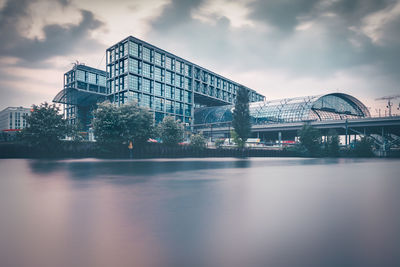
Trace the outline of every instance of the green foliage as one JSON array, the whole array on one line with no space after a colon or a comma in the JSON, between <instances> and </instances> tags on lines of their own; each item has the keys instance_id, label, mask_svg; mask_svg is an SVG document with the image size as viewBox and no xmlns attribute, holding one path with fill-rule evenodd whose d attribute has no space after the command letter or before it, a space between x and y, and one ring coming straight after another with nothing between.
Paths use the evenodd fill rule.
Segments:
<instances>
[{"instance_id":1,"label":"green foliage","mask_svg":"<svg viewBox=\"0 0 400 267\"><path fill-rule=\"evenodd\" d=\"M22 130L22 139L32 145L40 147L44 149L54 148L54 145L59 144L60 139L64 138L70 131L67 122L59 112L60 110L57 106L48 104L49 103L45 102L38 106L33 104L32 108L32 112L26 117L27 127Z\"/></svg>"},{"instance_id":2,"label":"green foliage","mask_svg":"<svg viewBox=\"0 0 400 267\"><path fill-rule=\"evenodd\" d=\"M304 124L302 128L298 133L301 145L305 148L310 156L318 156L321 151L321 134L318 129L316 129L309 124Z\"/></svg>"},{"instance_id":3,"label":"green foliage","mask_svg":"<svg viewBox=\"0 0 400 267\"><path fill-rule=\"evenodd\" d=\"M191 146L197 149L202 149L206 147L206 141L205 137L201 134L192 134L190 138L190 142Z\"/></svg>"},{"instance_id":4,"label":"green foliage","mask_svg":"<svg viewBox=\"0 0 400 267\"><path fill-rule=\"evenodd\" d=\"M148 110L140 107L135 103L133 104L125 104L120 107L121 113L121 119L123 123L123 130L122 134L123 140L132 141L137 145L145 144L149 138L153 137L154 131L153 121L153 117L152 113Z\"/></svg>"},{"instance_id":5,"label":"green foliage","mask_svg":"<svg viewBox=\"0 0 400 267\"><path fill-rule=\"evenodd\" d=\"M373 145L373 141L370 138L366 137L362 137L360 141L356 143L354 147L351 151L351 154L358 157L370 157L374 156L373 150L372 149Z\"/></svg>"},{"instance_id":6,"label":"green foliage","mask_svg":"<svg viewBox=\"0 0 400 267\"><path fill-rule=\"evenodd\" d=\"M101 103L94 113L95 117L93 121L94 134L99 144L106 145L116 145L131 141L133 141L135 145L140 145L146 142L152 136L154 128L153 127L153 118L151 113L146 109L140 107L135 103L123 105L119 107L109 103Z\"/></svg>"},{"instance_id":7,"label":"green foliage","mask_svg":"<svg viewBox=\"0 0 400 267\"><path fill-rule=\"evenodd\" d=\"M240 86L237 92L235 108L234 107L232 125L237 136L238 143L235 141L239 147L244 147L244 145L251 132L251 127L249 107L249 93L247 89L242 86Z\"/></svg>"},{"instance_id":8,"label":"green foliage","mask_svg":"<svg viewBox=\"0 0 400 267\"><path fill-rule=\"evenodd\" d=\"M241 138L239 136L236 132L237 131L232 130L231 132L231 136L233 140L233 141L236 145L236 146L240 148L244 148L245 146L245 141Z\"/></svg>"},{"instance_id":9,"label":"green foliage","mask_svg":"<svg viewBox=\"0 0 400 267\"><path fill-rule=\"evenodd\" d=\"M328 156L335 157L339 156L340 149L339 142L339 137L336 131L335 130L331 130L328 132L326 148L326 153Z\"/></svg>"},{"instance_id":10,"label":"green foliage","mask_svg":"<svg viewBox=\"0 0 400 267\"><path fill-rule=\"evenodd\" d=\"M164 118L162 122L158 124L158 128L157 129L158 135L162 140L163 143L167 145L177 145L178 143L183 141L184 129L184 128L183 124L178 121L177 121L172 117L168 116Z\"/></svg>"},{"instance_id":11,"label":"green foliage","mask_svg":"<svg viewBox=\"0 0 400 267\"><path fill-rule=\"evenodd\" d=\"M215 140L215 144L214 142L216 148L221 148L225 141L224 139L219 139Z\"/></svg>"}]
</instances>

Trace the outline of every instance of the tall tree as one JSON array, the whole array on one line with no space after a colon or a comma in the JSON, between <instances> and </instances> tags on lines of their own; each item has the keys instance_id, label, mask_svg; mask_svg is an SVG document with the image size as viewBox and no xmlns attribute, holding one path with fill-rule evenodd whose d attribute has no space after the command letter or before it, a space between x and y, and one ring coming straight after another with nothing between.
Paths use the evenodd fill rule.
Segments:
<instances>
[{"instance_id":1,"label":"tall tree","mask_svg":"<svg viewBox=\"0 0 400 267\"><path fill-rule=\"evenodd\" d=\"M59 140L65 137L69 133L70 129L68 126L67 122L59 112L60 110L57 106L48 104L49 103L45 102L38 106L33 104L31 114L26 116L27 127L22 130L22 138L30 144L34 146L40 147L44 149L54 147L54 145L58 143Z\"/></svg>"},{"instance_id":2,"label":"tall tree","mask_svg":"<svg viewBox=\"0 0 400 267\"><path fill-rule=\"evenodd\" d=\"M305 123L299 133L298 132L300 142L303 147L308 151L309 155L314 156L318 155L321 149L321 134L319 130L313 127L308 123Z\"/></svg>"},{"instance_id":3,"label":"tall tree","mask_svg":"<svg viewBox=\"0 0 400 267\"><path fill-rule=\"evenodd\" d=\"M251 131L251 127L249 107L249 91L241 85L237 92L235 107L233 113L233 119L232 124L235 132L237 136L239 142L237 143L239 147L243 147L247 139L250 135Z\"/></svg>"}]
</instances>

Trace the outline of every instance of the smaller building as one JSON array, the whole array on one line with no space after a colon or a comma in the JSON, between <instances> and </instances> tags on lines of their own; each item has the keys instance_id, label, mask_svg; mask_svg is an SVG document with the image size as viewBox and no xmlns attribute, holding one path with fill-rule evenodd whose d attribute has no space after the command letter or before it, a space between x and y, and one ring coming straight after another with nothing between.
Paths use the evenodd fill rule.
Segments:
<instances>
[{"instance_id":1,"label":"smaller building","mask_svg":"<svg viewBox=\"0 0 400 267\"><path fill-rule=\"evenodd\" d=\"M97 103L105 100L107 95L106 80L107 72L81 64L75 64L72 69L64 74L64 88L57 94L53 100L56 103L64 104L64 118L67 119L68 123L73 125L79 123L83 130L88 131L93 115L93 110L97 108Z\"/></svg>"},{"instance_id":2,"label":"smaller building","mask_svg":"<svg viewBox=\"0 0 400 267\"><path fill-rule=\"evenodd\" d=\"M26 127L26 121L25 116L30 114L31 110L30 108L18 107L8 107L1 111L0 112L0 130L6 132L18 131Z\"/></svg>"}]
</instances>

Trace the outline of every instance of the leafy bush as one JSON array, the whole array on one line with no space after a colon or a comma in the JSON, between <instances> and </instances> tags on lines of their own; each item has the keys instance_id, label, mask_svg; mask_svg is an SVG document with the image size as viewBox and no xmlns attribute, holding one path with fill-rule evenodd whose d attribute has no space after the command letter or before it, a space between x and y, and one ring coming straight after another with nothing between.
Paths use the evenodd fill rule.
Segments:
<instances>
[{"instance_id":1,"label":"leafy bush","mask_svg":"<svg viewBox=\"0 0 400 267\"><path fill-rule=\"evenodd\" d=\"M190 138L190 142L191 146L197 149L202 149L206 147L206 141L205 137L201 134L193 134Z\"/></svg>"},{"instance_id":2,"label":"leafy bush","mask_svg":"<svg viewBox=\"0 0 400 267\"><path fill-rule=\"evenodd\" d=\"M162 140L163 143L167 145L176 145L180 142L182 142L184 133L184 128L183 124L178 121L177 121L172 117L168 116L164 118L162 122L158 124L158 128L157 129L158 135Z\"/></svg>"}]
</instances>

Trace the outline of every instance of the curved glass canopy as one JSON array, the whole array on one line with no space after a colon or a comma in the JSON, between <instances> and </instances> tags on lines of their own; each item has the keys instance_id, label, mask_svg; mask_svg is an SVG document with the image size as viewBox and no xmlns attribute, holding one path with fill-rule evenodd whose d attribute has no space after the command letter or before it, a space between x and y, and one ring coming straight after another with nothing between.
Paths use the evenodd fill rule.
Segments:
<instances>
[{"instance_id":1,"label":"curved glass canopy","mask_svg":"<svg viewBox=\"0 0 400 267\"><path fill-rule=\"evenodd\" d=\"M253 124L283 123L307 121L340 120L340 119L353 118L369 117L370 113L364 104L352 96L341 93L334 93L325 95L294 98L249 103L251 119ZM228 106L209 107L196 109L194 115L194 121L195 125L230 122L232 119L233 105L226 105Z\"/></svg>"}]
</instances>

